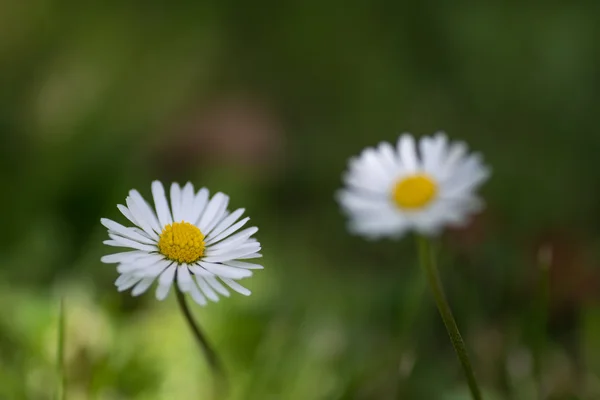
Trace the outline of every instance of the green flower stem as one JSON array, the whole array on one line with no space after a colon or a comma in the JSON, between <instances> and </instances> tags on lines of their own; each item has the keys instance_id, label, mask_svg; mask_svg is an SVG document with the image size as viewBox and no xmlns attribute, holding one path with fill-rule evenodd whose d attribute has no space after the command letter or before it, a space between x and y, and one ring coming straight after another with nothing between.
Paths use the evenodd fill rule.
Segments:
<instances>
[{"instance_id":1,"label":"green flower stem","mask_svg":"<svg viewBox=\"0 0 600 400\"><path fill-rule=\"evenodd\" d=\"M177 288L175 288L176 296L181 310L194 336L206 358L215 378L215 399L224 398L226 392L227 382L226 375L221 362L217 354L208 341L193 317L188 305L184 294Z\"/></svg>"},{"instance_id":2,"label":"green flower stem","mask_svg":"<svg viewBox=\"0 0 600 400\"><path fill-rule=\"evenodd\" d=\"M450 338L457 355L463 368L471 394L474 400L482 400L482 396L462 338L443 290L439 274L432 251L430 241L425 237L419 235L418 240L420 263L422 268L426 275L438 309Z\"/></svg>"},{"instance_id":3,"label":"green flower stem","mask_svg":"<svg viewBox=\"0 0 600 400\"><path fill-rule=\"evenodd\" d=\"M67 384L65 368L65 357L64 353L65 343L65 334L66 322L64 301L61 297L59 311L58 331L57 350L57 389L56 400L67 400L66 386Z\"/></svg>"}]
</instances>

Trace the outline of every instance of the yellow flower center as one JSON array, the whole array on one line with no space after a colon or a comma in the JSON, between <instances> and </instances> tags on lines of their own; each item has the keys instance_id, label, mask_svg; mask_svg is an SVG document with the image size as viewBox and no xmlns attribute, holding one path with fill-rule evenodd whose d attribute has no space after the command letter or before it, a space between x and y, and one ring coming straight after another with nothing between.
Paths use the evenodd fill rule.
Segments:
<instances>
[{"instance_id":1,"label":"yellow flower center","mask_svg":"<svg viewBox=\"0 0 600 400\"><path fill-rule=\"evenodd\" d=\"M187 222L176 222L166 226L159 237L158 246L160 253L169 259L181 263L192 263L201 258L204 254L205 247L204 236L198 227Z\"/></svg>"},{"instance_id":2,"label":"yellow flower center","mask_svg":"<svg viewBox=\"0 0 600 400\"><path fill-rule=\"evenodd\" d=\"M424 207L434 198L437 192L437 185L428 175L422 174L417 174L403 178L397 182L393 190L393 199L398 207L412 210Z\"/></svg>"}]
</instances>

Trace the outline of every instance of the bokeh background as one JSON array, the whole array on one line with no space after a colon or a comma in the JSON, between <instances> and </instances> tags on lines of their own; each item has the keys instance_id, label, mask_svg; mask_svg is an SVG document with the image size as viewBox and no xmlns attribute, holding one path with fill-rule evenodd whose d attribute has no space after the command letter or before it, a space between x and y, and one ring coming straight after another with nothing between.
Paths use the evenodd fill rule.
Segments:
<instances>
[{"instance_id":1,"label":"bokeh background","mask_svg":"<svg viewBox=\"0 0 600 400\"><path fill-rule=\"evenodd\" d=\"M394 141L403 130L422 135L442 130L482 152L493 169L493 178L483 188L488 209L464 229L446 232L438 241L440 265L446 289L488 399L537 399L536 364L544 399L600 399L600 176L597 164L600 145L597 116L600 105L600 3L593 1L555 2L481 2L430 0L418 2L275 1L95 2L32 0L0 3L0 307L0 399L51 399L54 393L58 303L65 297L68 321L66 352L70 399L210 399L210 375L171 295L161 304L150 294L135 299L114 289L115 266L100 264L106 232L98 221L103 216L124 222L115 206L135 187L148 197L152 179L192 183L231 195L233 207L245 207L260 231L265 269L244 283L255 292L248 298L239 295L194 311L225 362L232 384L230 399L292 400L345 399L469 399L459 365L416 264L414 240L369 242L348 235L334 196L349 157L383 140ZM551 249L549 324L540 328L538 254L540 248Z\"/></svg>"}]
</instances>

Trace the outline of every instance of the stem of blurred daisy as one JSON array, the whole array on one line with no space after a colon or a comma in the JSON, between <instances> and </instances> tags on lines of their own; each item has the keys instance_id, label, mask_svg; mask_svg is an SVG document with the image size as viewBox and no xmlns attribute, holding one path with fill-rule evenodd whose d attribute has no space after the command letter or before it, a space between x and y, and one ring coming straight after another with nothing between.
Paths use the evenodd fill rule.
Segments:
<instances>
[{"instance_id":1,"label":"stem of blurred daisy","mask_svg":"<svg viewBox=\"0 0 600 400\"><path fill-rule=\"evenodd\" d=\"M535 333L532 345L533 371L539 399L544 399L544 392L542 373L543 355L546 349L546 333L548 317L550 281L549 273L552 261L552 249L548 246L544 246L539 249L537 260L538 274L538 280L535 307L534 308Z\"/></svg>"},{"instance_id":2,"label":"stem of blurred daisy","mask_svg":"<svg viewBox=\"0 0 600 400\"><path fill-rule=\"evenodd\" d=\"M482 400L482 396L470 361L463 340L444 292L429 239L423 236L418 236L418 248L421 267L425 273L440 314L457 355L463 368L473 400Z\"/></svg>"},{"instance_id":3,"label":"stem of blurred daisy","mask_svg":"<svg viewBox=\"0 0 600 400\"><path fill-rule=\"evenodd\" d=\"M192 332L194 337L198 343L212 371L214 379L214 399L225 398L227 393L227 378L223 366L219 357L216 352L210 344L201 329L199 325L195 320L188 305L184 294L177 288L175 291L178 304Z\"/></svg>"},{"instance_id":4,"label":"stem of blurred daisy","mask_svg":"<svg viewBox=\"0 0 600 400\"><path fill-rule=\"evenodd\" d=\"M57 349L57 377L56 400L67 400L66 387L65 356L64 354L65 344L65 335L66 323L64 299L61 297L59 308L58 330Z\"/></svg>"}]
</instances>

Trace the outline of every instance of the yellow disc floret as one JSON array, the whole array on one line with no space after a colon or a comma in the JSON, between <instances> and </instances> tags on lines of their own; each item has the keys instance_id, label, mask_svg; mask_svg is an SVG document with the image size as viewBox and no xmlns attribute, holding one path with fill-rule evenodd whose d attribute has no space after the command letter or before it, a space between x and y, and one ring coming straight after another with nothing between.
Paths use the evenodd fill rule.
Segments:
<instances>
[{"instance_id":1,"label":"yellow disc floret","mask_svg":"<svg viewBox=\"0 0 600 400\"><path fill-rule=\"evenodd\" d=\"M160 252L169 259L181 263L193 263L202 257L205 249L204 236L198 227L184 221L166 225L159 238L158 245Z\"/></svg>"},{"instance_id":2,"label":"yellow disc floret","mask_svg":"<svg viewBox=\"0 0 600 400\"><path fill-rule=\"evenodd\" d=\"M417 174L405 177L397 182L393 190L392 196L397 206L403 209L415 210L424 207L433 200L437 193L437 185L434 180L427 175L423 174Z\"/></svg>"}]
</instances>

